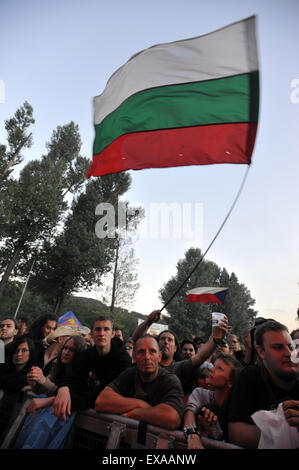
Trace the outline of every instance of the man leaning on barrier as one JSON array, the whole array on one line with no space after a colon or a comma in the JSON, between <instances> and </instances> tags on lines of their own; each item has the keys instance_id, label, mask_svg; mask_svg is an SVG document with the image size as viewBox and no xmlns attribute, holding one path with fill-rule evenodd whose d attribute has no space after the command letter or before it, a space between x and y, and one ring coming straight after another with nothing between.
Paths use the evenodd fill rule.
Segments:
<instances>
[{"instance_id":1,"label":"man leaning on barrier","mask_svg":"<svg viewBox=\"0 0 299 470\"><path fill-rule=\"evenodd\" d=\"M180 424L183 412L183 391L179 380L176 375L169 372L158 365L161 358L161 352L158 344L155 338L150 335L145 335L136 341L133 354L136 366L124 371L103 390L96 400L95 405L96 411L118 414L137 420L142 421L168 429L176 429Z\"/></svg>"}]
</instances>

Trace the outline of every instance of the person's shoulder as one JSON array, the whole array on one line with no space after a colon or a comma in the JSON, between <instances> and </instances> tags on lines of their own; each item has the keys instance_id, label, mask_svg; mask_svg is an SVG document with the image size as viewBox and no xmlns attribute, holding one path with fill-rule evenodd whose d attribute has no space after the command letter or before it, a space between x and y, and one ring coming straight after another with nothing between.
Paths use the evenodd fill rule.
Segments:
<instances>
[{"instance_id":1,"label":"person's shoulder","mask_svg":"<svg viewBox=\"0 0 299 470\"><path fill-rule=\"evenodd\" d=\"M254 377L259 377L261 374L261 367L258 365L247 365L249 366L244 366L239 373L239 376Z\"/></svg>"},{"instance_id":2,"label":"person's shoulder","mask_svg":"<svg viewBox=\"0 0 299 470\"><path fill-rule=\"evenodd\" d=\"M138 377L137 371L137 367L128 367L123 370L112 380L109 386L113 384L122 385L120 384L124 385L131 384L135 382L136 377Z\"/></svg>"},{"instance_id":3,"label":"person's shoulder","mask_svg":"<svg viewBox=\"0 0 299 470\"><path fill-rule=\"evenodd\" d=\"M184 359L180 361L173 361L171 365L171 372L178 374L182 374L186 375L193 374L193 373L195 369L193 365L192 358L188 358L190 359Z\"/></svg>"},{"instance_id":4,"label":"person's shoulder","mask_svg":"<svg viewBox=\"0 0 299 470\"><path fill-rule=\"evenodd\" d=\"M257 382L259 383L262 379L262 368L258 365L249 365L243 367L238 374L235 381L235 384L241 384L248 383L253 384Z\"/></svg>"},{"instance_id":5,"label":"person's shoulder","mask_svg":"<svg viewBox=\"0 0 299 470\"><path fill-rule=\"evenodd\" d=\"M175 373L165 367L160 365L159 367L158 378L162 381L170 381L177 384L181 384L180 380L179 379Z\"/></svg>"},{"instance_id":6,"label":"person's shoulder","mask_svg":"<svg viewBox=\"0 0 299 470\"><path fill-rule=\"evenodd\" d=\"M211 399L214 395L214 391L201 387L198 387L194 388L189 398L191 397L196 398L200 398Z\"/></svg>"}]
</instances>

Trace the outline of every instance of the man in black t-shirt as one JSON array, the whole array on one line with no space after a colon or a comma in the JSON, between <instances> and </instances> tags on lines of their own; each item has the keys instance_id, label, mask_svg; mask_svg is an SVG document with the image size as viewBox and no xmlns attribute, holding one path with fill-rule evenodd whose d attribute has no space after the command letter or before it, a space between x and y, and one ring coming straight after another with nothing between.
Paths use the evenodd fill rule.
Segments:
<instances>
[{"instance_id":1,"label":"man in black t-shirt","mask_svg":"<svg viewBox=\"0 0 299 470\"><path fill-rule=\"evenodd\" d=\"M95 409L99 412L105 412L119 414L141 421L169 429L176 429L180 424L183 412L183 391L179 380L175 374L172 374L159 366L159 362L161 354L158 343L154 337L150 335L145 335L137 340L134 348L133 357L136 362L136 366L126 370L106 387L100 394L96 400L95 405Z\"/></svg>"},{"instance_id":2,"label":"man in black t-shirt","mask_svg":"<svg viewBox=\"0 0 299 470\"><path fill-rule=\"evenodd\" d=\"M121 340L115 337L114 325L111 317L107 316L102 316L95 319L92 328L92 334L95 344L94 346L78 354L72 365L72 371L68 376L64 382L60 384L53 406L53 414L61 419L65 420L68 413L94 407L94 402L99 393L115 378L125 369L132 365L131 358L127 352Z\"/></svg>"},{"instance_id":3,"label":"man in black t-shirt","mask_svg":"<svg viewBox=\"0 0 299 470\"><path fill-rule=\"evenodd\" d=\"M228 418L229 424L229 441L244 448L258 448L260 432L251 417L256 411L274 409L283 401L286 417L290 425L299 426L299 411L289 411L295 403L299 404L299 394L298 377L296 369L296 364L291 361L292 343L287 327L273 320L268 320L256 329L255 335L256 349L262 364L249 366L243 369L238 377L232 392Z\"/></svg>"}]
</instances>

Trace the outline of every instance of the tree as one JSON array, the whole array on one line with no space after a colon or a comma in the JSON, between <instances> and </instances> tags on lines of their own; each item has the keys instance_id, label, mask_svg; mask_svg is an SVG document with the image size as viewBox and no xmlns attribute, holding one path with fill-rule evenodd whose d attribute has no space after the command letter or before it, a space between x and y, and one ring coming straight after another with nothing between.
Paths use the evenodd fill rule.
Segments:
<instances>
[{"instance_id":1,"label":"tree","mask_svg":"<svg viewBox=\"0 0 299 470\"><path fill-rule=\"evenodd\" d=\"M75 314L78 319L83 325L91 327L95 318L101 315L107 315L110 307L95 299L77 296L66 295L61 306L61 313L63 314L70 310ZM20 308L18 312L17 319L25 316L28 320L30 325L42 312L47 313L53 312L51 306L36 290L34 292L27 288L24 295ZM1 304L0 320L8 316L13 317L15 313L24 285L21 281L9 281L3 298ZM131 336L136 327L138 322L138 318L145 319L145 316L136 312L130 312L124 309L115 308L113 314L114 321L122 330L125 337Z\"/></svg>"},{"instance_id":2,"label":"tree","mask_svg":"<svg viewBox=\"0 0 299 470\"><path fill-rule=\"evenodd\" d=\"M85 187L85 191L80 193L74 200L70 211L67 217L62 231L51 241L45 241L37 257L33 275L30 280L30 288L41 293L46 300L52 305L54 313L58 314L61 310L61 305L67 295L83 288L90 290L95 283L99 283L101 278L111 267L115 247L116 239L107 237L102 239L98 238L95 232L96 221L95 208L101 201L117 206L118 196L127 190L130 184L130 176L126 173L119 174L107 175L88 182Z\"/></svg>"},{"instance_id":3,"label":"tree","mask_svg":"<svg viewBox=\"0 0 299 470\"><path fill-rule=\"evenodd\" d=\"M123 307L128 308L132 307L133 301L137 291L140 285L137 280L138 276L136 272L138 261L134 256L134 250L131 238L127 239L117 238L112 268L104 282L104 286L98 289L103 302L110 304L109 310L111 314L115 309L115 307Z\"/></svg>"},{"instance_id":4,"label":"tree","mask_svg":"<svg viewBox=\"0 0 299 470\"><path fill-rule=\"evenodd\" d=\"M169 324L169 328L176 332L180 339L189 338L193 335L202 337L206 340L209 336L211 331L211 311L219 311L224 313L229 317L229 322L235 334L242 334L246 328L252 325L253 320L257 313L251 308L254 304L255 300L251 298L250 292L244 285L239 283L235 274L233 273L229 276L226 270L219 267L213 262L203 260L199 266L180 290L174 298L168 305L167 311L170 316L162 319ZM163 287L160 291L160 295L163 302L166 303L186 278L202 255L199 249L191 248L185 254L185 258L177 263L177 273ZM196 303L185 303L186 296L186 292L192 289L200 286L217 287L228 287L228 292L224 303L222 306L212 303L208 304Z\"/></svg>"},{"instance_id":5,"label":"tree","mask_svg":"<svg viewBox=\"0 0 299 470\"><path fill-rule=\"evenodd\" d=\"M116 235L115 252L114 254L113 267L104 283L104 287L100 289L100 296L105 303L110 303L110 312L111 314L116 306L128 308L132 307L135 295L140 285L137 280L138 276L136 272L138 261L135 257L134 252L132 235L134 235L137 227L144 215L144 209L140 207L129 207L128 202L121 202L120 206L125 212L126 223L124 228L117 227Z\"/></svg>"},{"instance_id":6,"label":"tree","mask_svg":"<svg viewBox=\"0 0 299 470\"><path fill-rule=\"evenodd\" d=\"M33 322L42 313L50 313L50 307L48 303L37 293L33 293L28 289L26 289L17 316L17 320L21 317L25 316L28 320L29 323ZM1 311L0 316L3 320L4 315L11 317L14 317L21 296L23 291L24 285L21 281L8 281L5 291L5 294L1 300Z\"/></svg>"},{"instance_id":7,"label":"tree","mask_svg":"<svg viewBox=\"0 0 299 470\"><path fill-rule=\"evenodd\" d=\"M0 145L0 186L2 187L5 182L13 170L12 167L20 163L23 159L21 152L23 148L32 146L32 134L27 134L26 132L30 125L35 123L33 116L33 109L29 103L26 100L23 105L15 113L13 117L5 121L5 128L7 132L7 139L9 147L8 151L5 145Z\"/></svg>"},{"instance_id":8,"label":"tree","mask_svg":"<svg viewBox=\"0 0 299 470\"><path fill-rule=\"evenodd\" d=\"M0 267L4 272L0 284L0 297L2 296L5 286L13 270L17 273L16 267L22 257L27 258L39 242L53 236L54 229L58 224L67 208L67 204L64 197L66 193L66 184L71 189L70 182L78 189L79 183L83 181L82 173L75 179L73 175L73 162L83 168L85 162L87 169L87 159L83 159L79 154L81 142L77 126L72 122L66 126L60 127L53 133L52 139L48 145L49 153L40 160L30 161L23 169L18 180L9 179L6 189L0 202L0 225L3 244L0 249L1 260ZM21 269L19 274L24 274Z\"/></svg>"}]
</instances>

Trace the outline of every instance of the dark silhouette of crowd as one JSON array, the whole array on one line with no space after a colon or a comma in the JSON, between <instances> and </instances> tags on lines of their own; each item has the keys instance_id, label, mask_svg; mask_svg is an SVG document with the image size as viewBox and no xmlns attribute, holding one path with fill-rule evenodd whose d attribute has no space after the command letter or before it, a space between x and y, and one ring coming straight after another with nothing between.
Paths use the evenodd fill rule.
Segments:
<instances>
[{"instance_id":1,"label":"dark silhouette of crowd","mask_svg":"<svg viewBox=\"0 0 299 470\"><path fill-rule=\"evenodd\" d=\"M159 322L161 314L160 310L153 310L127 339L110 316L95 317L91 328L59 325L57 316L51 314L41 315L30 325L26 316L17 320L9 317L3 317L0 323L0 340L3 344L5 360L0 366L0 445L12 423L24 395L32 393L32 399L27 407L27 416L16 439L15 448L62 448L64 441L56 443L41 440L40 425L51 416L56 420L53 426L65 427L65 438L77 413L83 410L93 408L100 413L113 413L171 430L183 431L188 449L204 449L203 436L245 448L259 448L264 441L264 430L258 426L259 411L272 413L282 409L282 418L292 433L295 429L299 437L299 329L289 332L286 326L272 319L256 318L254 325L240 337L233 332L226 316L215 326L211 327L210 337L206 342L196 335L179 340L176 334L168 329L161 331L157 337L147 333L152 324Z\"/></svg>"}]
</instances>

